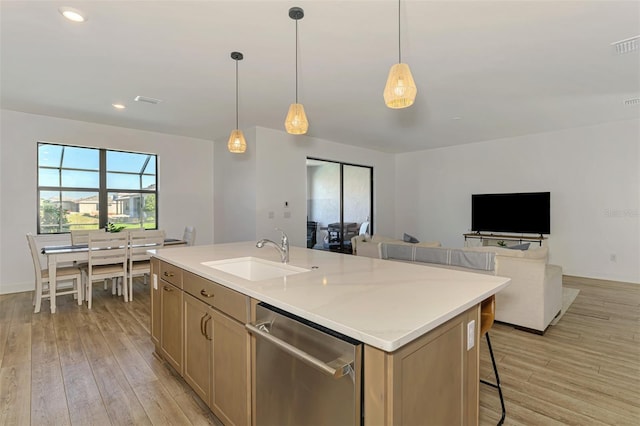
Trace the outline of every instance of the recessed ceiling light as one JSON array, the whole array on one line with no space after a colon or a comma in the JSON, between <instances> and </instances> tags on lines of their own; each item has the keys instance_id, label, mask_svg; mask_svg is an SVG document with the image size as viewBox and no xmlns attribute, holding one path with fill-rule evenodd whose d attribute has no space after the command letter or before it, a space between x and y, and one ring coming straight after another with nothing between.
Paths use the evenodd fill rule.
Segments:
<instances>
[{"instance_id":1,"label":"recessed ceiling light","mask_svg":"<svg viewBox=\"0 0 640 426\"><path fill-rule=\"evenodd\" d=\"M125 109L126 107L125 105L121 104L113 103L115 104L112 104L113 107L117 109Z\"/></svg>"},{"instance_id":2,"label":"recessed ceiling light","mask_svg":"<svg viewBox=\"0 0 640 426\"><path fill-rule=\"evenodd\" d=\"M85 22L87 19L82 12L76 9L69 7L61 7L60 9L59 7L59 12L67 19L73 22L79 22L77 23Z\"/></svg>"},{"instance_id":3,"label":"recessed ceiling light","mask_svg":"<svg viewBox=\"0 0 640 426\"><path fill-rule=\"evenodd\" d=\"M455 116L450 118L453 120L460 120L463 118L459 116Z\"/></svg>"}]
</instances>

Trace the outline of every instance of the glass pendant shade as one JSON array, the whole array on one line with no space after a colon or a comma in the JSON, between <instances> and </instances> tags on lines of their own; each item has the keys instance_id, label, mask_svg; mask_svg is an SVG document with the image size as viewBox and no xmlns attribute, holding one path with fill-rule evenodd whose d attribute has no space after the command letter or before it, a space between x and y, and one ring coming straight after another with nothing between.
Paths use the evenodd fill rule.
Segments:
<instances>
[{"instance_id":1,"label":"glass pendant shade","mask_svg":"<svg viewBox=\"0 0 640 426\"><path fill-rule=\"evenodd\" d=\"M386 106L393 109L399 109L409 107L414 103L417 93L417 87L413 78L408 64L404 63L398 63L391 67L384 91L384 98Z\"/></svg>"},{"instance_id":2,"label":"glass pendant shade","mask_svg":"<svg viewBox=\"0 0 640 426\"><path fill-rule=\"evenodd\" d=\"M242 131L238 129L234 129L231 133L228 143L228 148L229 152L234 153L244 153L246 150L246 141Z\"/></svg>"},{"instance_id":3,"label":"glass pendant shade","mask_svg":"<svg viewBox=\"0 0 640 426\"><path fill-rule=\"evenodd\" d=\"M285 122L285 128L287 133L297 135L306 134L308 129L309 123L302 104L296 103L291 104L286 117Z\"/></svg>"}]
</instances>

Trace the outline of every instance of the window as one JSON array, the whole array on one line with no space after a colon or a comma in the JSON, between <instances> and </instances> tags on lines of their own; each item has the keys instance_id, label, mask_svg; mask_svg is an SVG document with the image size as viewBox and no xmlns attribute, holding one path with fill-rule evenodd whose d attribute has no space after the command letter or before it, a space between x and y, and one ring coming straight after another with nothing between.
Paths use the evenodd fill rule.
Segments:
<instances>
[{"instance_id":1,"label":"window","mask_svg":"<svg viewBox=\"0 0 640 426\"><path fill-rule=\"evenodd\" d=\"M104 228L109 222L123 225L129 228L157 229L157 156L153 154L136 153L44 143L38 143L38 233L63 233L78 229L95 229Z\"/></svg>"}]
</instances>

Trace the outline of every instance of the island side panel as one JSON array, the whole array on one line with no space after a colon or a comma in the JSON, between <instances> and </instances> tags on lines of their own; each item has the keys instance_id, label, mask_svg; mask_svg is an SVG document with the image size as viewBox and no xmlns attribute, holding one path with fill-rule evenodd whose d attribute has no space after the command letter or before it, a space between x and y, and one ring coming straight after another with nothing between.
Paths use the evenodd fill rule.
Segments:
<instances>
[{"instance_id":1,"label":"island side panel","mask_svg":"<svg viewBox=\"0 0 640 426\"><path fill-rule=\"evenodd\" d=\"M474 338L476 343L473 348L467 351L467 324L474 319L479 324L479 306L475 306L409 344L392 353L387 353L376 348L365 346L364 374L364 409L366 426L383 425L438 424L461 425L477 425L479 405L478 395L479 377L478 327L476 325Z\"/></svg>"}]
</instances>

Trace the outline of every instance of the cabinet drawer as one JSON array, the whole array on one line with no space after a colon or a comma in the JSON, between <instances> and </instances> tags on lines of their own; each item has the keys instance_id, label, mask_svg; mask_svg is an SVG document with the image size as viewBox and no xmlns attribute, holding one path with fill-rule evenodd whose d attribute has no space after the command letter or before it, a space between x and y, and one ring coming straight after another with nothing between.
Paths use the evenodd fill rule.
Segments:
<instances>
[{"instance_id":1,"label":"cabinet drawer","mask_svg":"<svg viewBox=\"0 0 640 426\"><path fill-rule=\"evenodd\" d=\"M160 261L160 278L182 289L183 287L183 270L171 264L167 263L163 261Z\"/></svg>"},{"instance_id":2,"label":"cabinet drawer","mask_svg":"<svg viewBox=\"0 0 640 426\"><path fill-rule=\"evenodd\" d=\"M242 323L248 322L248 303L249 297L209 280L208 280L186 271L184 273L184 290L190 294Z\"/></svg>"}]
</instances>

